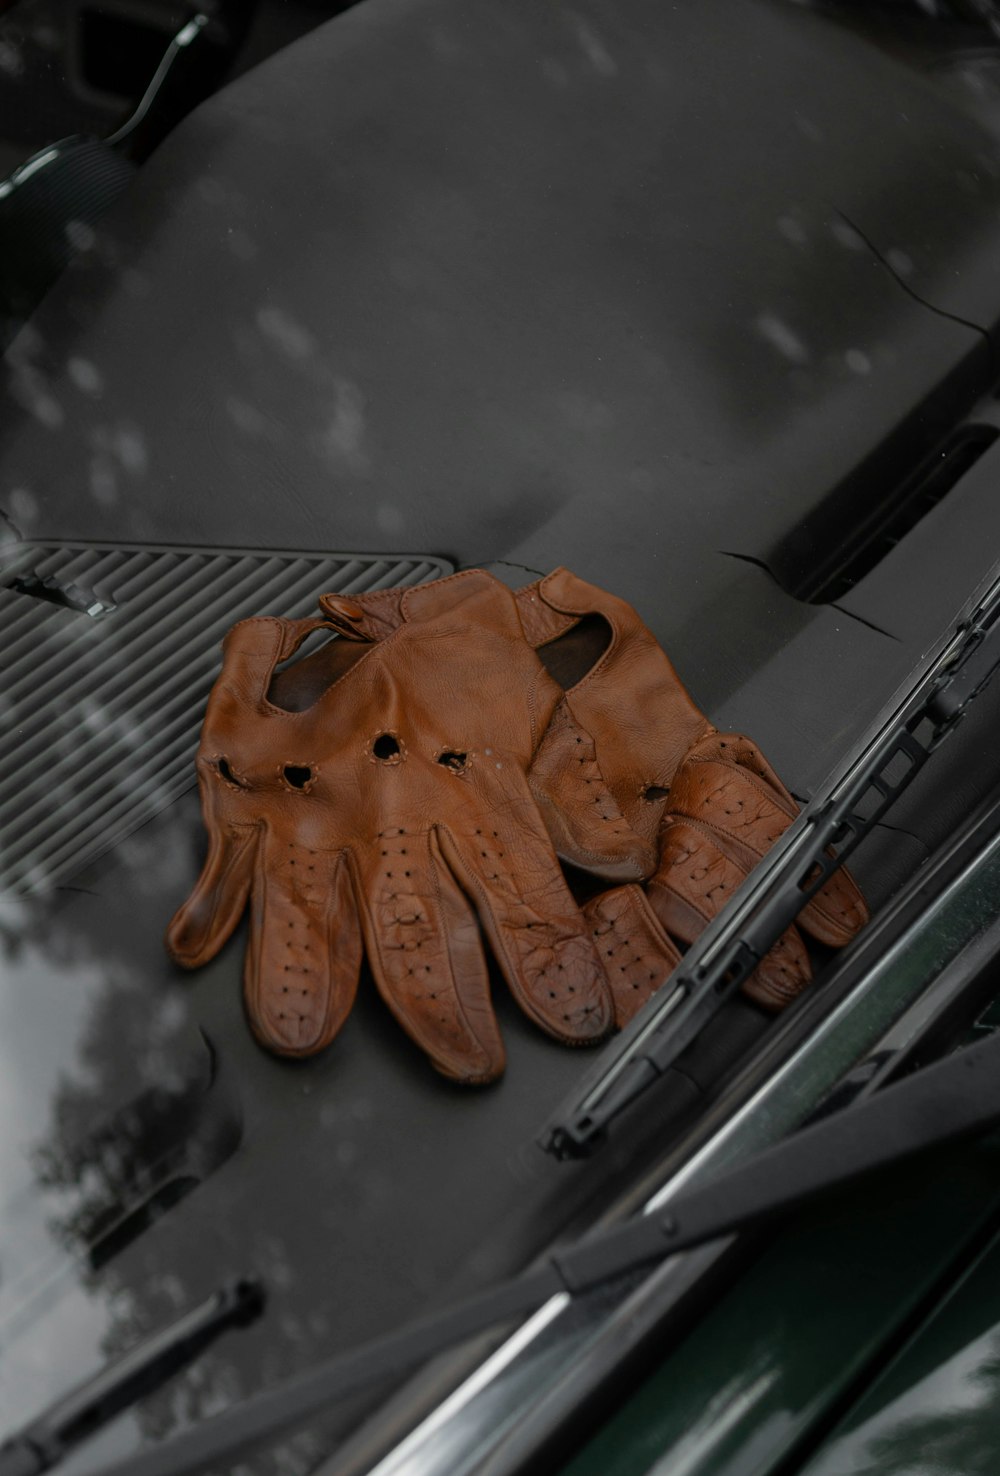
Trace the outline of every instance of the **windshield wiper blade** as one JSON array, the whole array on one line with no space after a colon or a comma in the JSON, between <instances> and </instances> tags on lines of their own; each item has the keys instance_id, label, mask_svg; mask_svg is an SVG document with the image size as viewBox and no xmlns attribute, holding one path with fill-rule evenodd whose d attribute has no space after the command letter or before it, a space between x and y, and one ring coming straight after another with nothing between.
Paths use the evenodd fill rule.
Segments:
<instances>
[{"instance_id":1,"label":"windshield wiper blade","mask_svg":"<svg viewBox=\"0 0 1000 1476\"><path fill-rule=\"evenodd\" d=\"M804 1129L708 1183L679 1193L667 1206L592 1234L565 1249L550 1253L538 1267L286 1380L161 1445L105 1468L104 1476L185 1476L222 1466L246 1451L328 1410L334 1401L406 1372L448 1348L490 1328L523 1319L558 1294L580 1295L614 1278L643 1269L677 1252L769 1220L831 1191L920 1154L997 1126L1000 1121L1000 1031Z\"/></svg>"},{"instance_id":2,"label":"windshield wiper blade","mask_svg":"<svg viewBox=\"0 0 1000 1476\"><path fill-rule=\"evenodd\" d=\"M34 1420L0 1444L0 1476L38 1476L60 1462L72 1448L95 1433L119 1413L156 1389L197 1356L228 1328L248 1325L262 1313L265 1300L261 1284L245 1278L222 1288L192 1310L140 1342L134 1349L65 1395Z\"/></svg>"},{"instance_id":3,"label":"windshield wiper blade","mask_svg":"<svg viewBox=\"0 0 1000 1476\"><path fill-rule=\"evenodd\" d=\"M661 1078L748 977L805 906L878 823L960 721L970 704L1000 669L1000 563L923 660L915 676L893 698L869 732L837 768L737 892L729 905L693 944L671 976L632 1021L567 1101L560 1105L538 1137L542 1148L562 1159L588 1156L604 1139L609 1125Z\"/></svg>"}]
</instances>

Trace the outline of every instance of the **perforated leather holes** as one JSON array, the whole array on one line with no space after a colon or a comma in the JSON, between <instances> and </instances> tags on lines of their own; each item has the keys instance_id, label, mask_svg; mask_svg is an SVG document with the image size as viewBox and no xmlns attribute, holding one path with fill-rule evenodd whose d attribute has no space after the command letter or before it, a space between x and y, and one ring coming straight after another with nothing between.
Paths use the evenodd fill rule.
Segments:
<instances>
[{"instance_id":1,"label":"perforated leather holes","mask_svg":"<svg viewBox=\"0 0 1000 1476\"><path fill-rule=\"evenodd\" d=\"M216 761L217 769L222 778L228 783L242 789L248 788L245 782L238 777L232 770L228 760L225 756L220 756Z\"/></svg>"}]
</instances>

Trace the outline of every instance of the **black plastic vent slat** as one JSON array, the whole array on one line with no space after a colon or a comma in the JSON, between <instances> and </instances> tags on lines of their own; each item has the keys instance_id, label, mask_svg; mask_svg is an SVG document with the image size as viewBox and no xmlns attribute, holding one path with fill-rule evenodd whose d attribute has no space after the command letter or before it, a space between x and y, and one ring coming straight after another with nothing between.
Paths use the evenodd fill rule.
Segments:
<instances>
[{"instance_id":1,"label":"black plastic vent slat","mask_svg":"<svg viewBox=\"0 0 1000 1476\"><path fill-rule=\"evenodd\" d=\"M88 693L87 703L91 713L96 703L106 704L117 721L117 705L123 697L129 704L129 722L138 737L143 737L145 717L165 716L168 697L178 695L184 700L193 682L210 682L218 665L218 652L212 647L193 659L179 643L198 632L191 618L180 631L164 627L161 639L149 650L140 653L145 661L138 673L133 662L135 639L117 650L120 663L113 665L105 682ZM72 775L74 796L86 803L94 783L104 792L109 771L114 771L119 760L125 765L121 781L130 788L133 778L127 766L137 761L136 745L112 727L109 732L102 729L102 744L86 758L75 762ZM313 576L311 570L282 590L274 588L279 580L272 578L260 594L265 601L283 594L295 600L304 596L311 603ZM47 806L48 795L40 794L19 808L12 825L23 828L36 823L37 812ZM79 750L76 713L60 716L60 725L66 733L71 756ZM0 798L8 787L23 795L23 787L15 771L0 788ZM165 680L171 669L163 664L169 655L172 661L172 683ZM211 613L219 609L217 601Z\"/></svg>"},{"instance_id":2,"label":"black plastic vent slat","mask_svg":"<svg viewBox=\"0 0 1000 1476\"><path fill-rule=\"evenodd\" d=\"M256 551L77 543L62 545L22 542L0 546L0 615L5 635L0 656L0 717L4 739L0 781L0 889L19 891L59 885L194 784L193 758L205 700L220 664L220 640L235 621L256 614L309 615L320 592L353 593L420 583L453 572L445 561L430 557ZM114 608L95 617L11 586L34 577L64 590L71 586Z\"/></svg>"},{"instance_id":3,"label":"black plastic vent slat","mask_svg":"<svg viewBox=\"0 0 1000 1476\"><path fill-rule=\"evenodd\" d=\"M189 636L198 632L218 611L226 612L251 590L262 599L288 592L294 567L288 570L289 579L283 583L270 562L258 569L256 580L242 571L225 571L214 590L211 604L197 602L183 620L170 619L172 612L186 607L192 583L197 593L201 582L197 577L184 583L160 580L149 592L162 588L161 597L144 602L144 624L117 622L92 633L81 621L72 633L76 643L84 642L93 650L103 644L112 644L114 659L102 663L85 700L89 708L124 685L136 687L148 681L151 673L164 671L159 663L164 645L182 668L195 660L185 646ZM64 685L65 651L61 638L51 642L51 654L45 662L31 664L34 702L44 702L58 696ZM24 748L35 742L31 730L4 753L8 763ZM79 714L75 711L57 717L75 737L78 731ZM210 648L204 652L200 663L205 669L218 664L217 652ZM56 634L66 629L65 617L55 610ZM20 789L20 777L11 771L5 782ZM153 633L145 625L162 620ZM19 674L13 667L7 677L15 681ZM136 670L135 661L142 660L141 670ZM0 797L6 785L0 779Z\"/></svg>"}]
</instances>

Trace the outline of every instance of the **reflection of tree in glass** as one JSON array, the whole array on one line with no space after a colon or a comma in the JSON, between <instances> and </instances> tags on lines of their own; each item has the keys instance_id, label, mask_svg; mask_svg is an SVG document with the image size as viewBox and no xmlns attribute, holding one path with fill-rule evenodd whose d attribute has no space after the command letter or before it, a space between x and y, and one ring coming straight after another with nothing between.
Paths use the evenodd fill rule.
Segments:
<instances>
[{"instance_id":1,"label":"reflection of tree in glass","mask_svg":"<svg viewBox=\"0 0 1000 1476\"><path fill-rule=\"evenodd\" d=\"M888 1432L877 1434L863 1445L867 1461L852 1468L852 1476L914 1476L923 1472L959 1473L963 1476L997 1476L1000 1432L1000 1332L984 1341L991 1350L962 1380L962 1391L948 1409L942 1407L896 1422Z\"/></svg>"},{"instance_id":2,"label":"reflection of tree in glass","mask_svg":"<svg viewBox=\"0 0 1000 1476\"><path fill-rule=\"evenodd\" d=\"M102 983L90 999L71 1069L62 1072L50 1100L49 1125L31 1155L36 1184L54 1205L50 1231L77 1264L79 1285L104 1311L103 1357L117 1358L238 1274L259 1274L272 1295L270 1313L252 1329L230 1332L160 1391L137 1406L133 1416L144 1441L155 1441L213 1414L330 1352L330 1325L299 1250L287 1243L288 1208L281 1194L263 1195L256 1175L227 1180L229 1194L212 1199L203 1187L234 1146L218 1142L226 1123L203 1133L205 1102L212 1102L210 1053L191 1023L182 992L160 982L151 984L141 958L128 958L129 940L88 936L90 929L55 929L39 914L14 937L14 947L30 942L61 963L99 960ZM278 1450L242 1459L241 1468L265 1476L296 1476L312 1467L331 1443L306 1430L285 1441ZM192 1168L203 1184L176 1210L170 1201L192 1187L184 1178ZM100 909L82 909L74 921L102 921ZM74 1367L65 1382L88 1372ZM167 1214L160 1234L155 1221Z\"/></svg>"},{"instance_id":3,"label":"reflection of tree in glass","mask_svg":"<svg viewBox=\"0 0 1000 1476\"><path fill-rule=\"evenodd\" d=\"M24 934L24 912L18 899L0 895L0 956L10 964L15 964L22 955L25 941Z\"/></svg>"}]
</instances>

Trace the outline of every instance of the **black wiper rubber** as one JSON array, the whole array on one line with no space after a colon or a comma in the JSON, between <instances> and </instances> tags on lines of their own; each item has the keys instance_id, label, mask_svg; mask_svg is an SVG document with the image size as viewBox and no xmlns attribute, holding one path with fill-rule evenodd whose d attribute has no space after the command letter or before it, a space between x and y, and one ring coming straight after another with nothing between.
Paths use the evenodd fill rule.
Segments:
<instances>
[{"instance_id":1,"label":"black wiper rubber","mask_svg":"<svg viewBox=\"0 0 1000 1476\"><path fill-rule=\"evenodd\" d=\"M0 1476L37 1476L55 1466L76 1446L112 1420L116 1415L159 1387L212 1343L227 1328L247 1325L259 1316L265 1304L262 1286L254 1280L241 1280L219 1290L194 1309L147 1338L129 1352L53 1404L49 1409L0 1445Z\"/></svg>"},{"instance_id":2,"label":"black wiper rubber","mask_svg":"<svg viewBox=\"0 0 1000 1476\"><path fill-rule=\"evenodd\" d=\"M407 1371L457 1343L490 1328L522 1319L559 1293L577 1295L685 1249L772 1218L832 1190L927 1151L1000 1124L1000 1031L828 1118L824 1118L701 1187L679 1193L667 1207L595 1233L567 1248L551 1254L533 1270L285 1381L160 1446L105 1468L104 1476L183 1476L223 1466L248 1448L274 1438L328 1409L334 1401Z\"/></svg>"},{"instance_id":3,"label":"black wiper rubber","mask_svg":"<svg viewBox=\"0 0 1000 1476\"><path fill-rule=\"evenodd\" d=\"M969 705L1000 669L1000 564L921 663L914 678L896 694L867 735L844 760L741 887L728 906L689 949L676 969L544 1127L538 1141L546 1151L562 1159L586 1157L603 1141L609 1125L661 1078L748 977L805 906L880 820L962 718Z\"/></svg>"}]
</instances>

